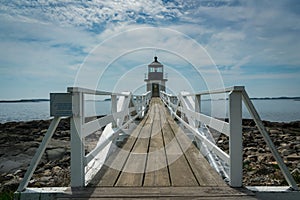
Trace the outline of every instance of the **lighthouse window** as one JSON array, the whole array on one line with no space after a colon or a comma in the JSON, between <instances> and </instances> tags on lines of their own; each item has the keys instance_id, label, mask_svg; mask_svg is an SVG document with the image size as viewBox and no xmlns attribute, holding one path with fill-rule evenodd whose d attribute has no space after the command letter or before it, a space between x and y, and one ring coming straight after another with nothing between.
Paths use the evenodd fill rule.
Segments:
<instances>
[{"instance_id":1,"label":"lighthouse window","mask_svg":"<svg viewBox=\"0 0 300 200\"><path fill-rule=\"evenodd\" d=\"M155 71L158 72L162 72L162 68L160 66L158 69L157 67Z\"/></svg>"},{"instance_id":2,"label":"lighthouse window","mask_svg":"<svg viewBox=\"0 0 300 200\"><path fill-rule=\"evenodd\" d=\"M149 72L162 72L162 68L161 67L157 68L153 67L150 67L149 70Z\"/></svg>"},{"instance_id":3,"label":"lighthouse window","mask_svg":"<svg viewBox=\"0 0 300 200\"><path fill-rule=\"evenodd\" d=\"M156 71L154 67L150 67L149 70L149 72L155 72Z\"/></svg>"}]
</instances>

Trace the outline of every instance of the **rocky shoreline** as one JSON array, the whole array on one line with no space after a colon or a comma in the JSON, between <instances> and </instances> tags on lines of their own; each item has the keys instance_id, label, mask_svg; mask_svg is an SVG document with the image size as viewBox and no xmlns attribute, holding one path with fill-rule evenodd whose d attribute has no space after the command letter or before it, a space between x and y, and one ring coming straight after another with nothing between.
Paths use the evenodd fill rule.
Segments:
<instances>
[{"instance_id":1,"label":"rocky shoreline","mask_svg":"<svg viewBox=\"0 0 300 200\"><path fill-rule=\"evenodd\" d=\"M248 119L243 119L243 184L249 186L274 186L287 185L285 180L274 157L273 157L262 136L255 125L255 121ZM290 122L291 123L275 122L263 121L263 123L278 151L299 186L300 186L300 121ZM228 153L229 144L228 137L221 135L218 140L217 143L219 147Z\"/></svg>"},{"instance_id":2,"label":"rocky shoreline","mask_svg":"<svg viewBox=\"0 0 300 200\"><path fill-rule=\"evenodd\" d=\"M23 177L32 158L44 136L50 124L50 120L38 120L40 121L20 122L11 122L0 124L0 193L10 191L15 191L22 177ZM261 135L258 131L253 120L243 119L244 173L244 185L286 185L285 181L274 158L272 156ZM70 180L70 126L68 118L60 122L59 126L45 152L40 163L31 180L29 186L34 187L69 186ZM300 121L287 123L271 122L263 121L273 141L295 179L300 185ZM101 133L97 132L86 139L86 152L89 152L95 144ZM227 137L221 135L216 143L224 150L228 151L229 142Z\"/></svg>"}]
</instances>

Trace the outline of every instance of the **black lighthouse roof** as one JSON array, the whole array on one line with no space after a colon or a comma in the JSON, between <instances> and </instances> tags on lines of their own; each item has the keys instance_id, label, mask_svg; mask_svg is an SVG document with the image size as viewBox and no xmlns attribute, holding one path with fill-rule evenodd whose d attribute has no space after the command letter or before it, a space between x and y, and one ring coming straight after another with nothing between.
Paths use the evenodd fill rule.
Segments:
<instances>
[{"instance_id":1,"label":"black lighthouse roof","mask_svg":"<svg viewBox=\"0 0 300 200\"><path fill-rule=\"evenodd\" d=\"M158 61L158 57L156 56L155 55L154 60L151 64L162 64Z\"/></svg>"}]
</instances>

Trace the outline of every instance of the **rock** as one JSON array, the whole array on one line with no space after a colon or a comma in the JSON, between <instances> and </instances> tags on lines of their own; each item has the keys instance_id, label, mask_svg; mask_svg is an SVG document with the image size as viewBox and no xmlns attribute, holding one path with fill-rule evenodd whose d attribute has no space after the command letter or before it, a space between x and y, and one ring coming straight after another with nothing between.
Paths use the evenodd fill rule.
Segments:
<instances>
[{"instance_id":1,"label":"rock","mask_svg":"<svg viewBox=\"0 0 300 200\"><path fill-rule=\"evenodd\" d=\"M280 131L277 129L272 129L268 131L270 132L268 133L276 135L282 134L282 131Z\"/></svg>"},{"instance_id":2,"label":"rock","mask_svg":"<svg viewBox=\"0 0 300 200\"><path fill-rule=\"evenodd\" d=\"M245 151L256 152L257 150L257 148L255 147L247 147L246 146Z\"/></svg>"},{"instance_id":3,"label":"rock","mask_svg":"<svg viewBox=\"0 0 300 200\"><path fill-rule=\"evenodd\" d=\"M44 129L39 132L43 135L47 132L47 129Z\"/></svg>"},{"instance_id":4,"label":"rock","mask_svg":"<svg viewBox=\"0 0 300 200\"><path fill-rule=\"evenodd\" d=\"M62 170L62 168L58 166L56 166L52 168L52 172L53 174L57 174L61 172Z\"/></svg>"},{"instance_id":5,"label":"rock","mask_svg":"<svg viewBox=\"0 0 300 200\"><path fill-rule=\"evenodd\" d=\"M263 162L266 158L267 157L263 155L259 155L257 159L259 163L260 162Z\"/></svg>"},{"instance_id":6,"label":"rock","mask_svg":"<svg viewBox=\"0 0 300 200\"><path fill-rule=\"evenodd\" d=\"M64 155L66 151L65 148L56 148L54 149L50 149L46 150L47 159L51 161L56 160L57 160L61 159Z\"/></svg>"},{"instance_id":7,"label":"rock","mask_svg":"<svg viewBox=\"0 0 300 200\"><path fill-rule=\"evenodd\" d=\"M295 177L300 177L300 170L297 168L295 169L291 172L291 176L292 175Z\"/></svg>"},{"instance_id":8,"label":"rock","mask_svg":"<svg viewBox=\"0 0 300 200\"><path fill-rule=\"evenodd\" d=\"M296 121L298 122L291 122L289 125L294 128L300 128L300 121Z\"/></svg>"},{"instance_id":9,"label":"rock","mask_svg":"<svg viewBox=\"0 0 300 200\"><path fill-rule=\"evenodd\" d=\"M272 173L275 171L272 167L264 166L260 166L262 167L258 170L257 171L258 174L265 175Z\"/></svg>"},{"instance_id":10,"label":"rock","mask_svg":"<svg viewBox=\"0 0 300 200\"><path fill-rule=\"evenodd\" d=\"M44 176L46 177L41 177L39 180L39 181L44 182L49 182L49 180L53 177L49 176Z\"/></svg>"},{"instance_id":11,"label":"rock","mask_svg":"<svg viewBox=\"0 0 300 200\"><path fill-rule=\"evenodd\" d=\"M300 155L294 154L290 155L288 155L287 158L288 161L300 161Z\"/></svg>"},{"instance_id":12,"label":"rock","mask_svg":"<svg viewBox=\"0 0 300 200\"><path fill-rule=\"evenodd\" d=\"M300 149L300 144L298 144L294 146L294 149L298 151L299 153Z\"/></svg>"},{"instance_id":13,"label":"rock","mask_svg":"<svg viewBox=\"0 0 300 200\"><path fill-rule=\"evenodd\" d=\"M251 162L256 162L257 160L257 155L249 155L248 158Z\"/></svg>"},{"instance_id":14,"label":"rock","mask_svg":"<svg viewBox=\"0 0 300 200\"><path fill-rule=\"evenodd\" d=\"M9 172L14 172L18 169L20 169L23 164L22 160L17 161L5 159L3 160L1 160L0 169L0 173Z\"/></svg>"},{"instance_id":15,"label":"rock","mask_svg":"<svg viewBox=\"0 0 300 200\"><path fill-rule=\"evenodd\" d=\"M254 178L253 178L251 182L254 182L254 185L257 185L257 183L261 183L265 182L265 178L263 177L256 177Z\"/></svg>"},{"instance_id":16,"label":"rock","mask_svg":"<svg viewBox=\"0 0 300 200\"><path fill-rule=\"evenodd\" d=\"M288 149L283 149L281 153L283 156L287 156L291 154L293 152Z\"/></svg>"},{"instance_id":17,"label":"rock","mask_svg":"<svg viewBox=\"0 0 300 200\"><path fill-rule=\"evenodd\" d=\"M247 175L251 177L251 176L255 175L256 171L249 171L251 172L247 172Z\"/></svg>"},{"instance_id":18,"label":"rock","mask_svg":"<svg viewBox=\"0 0 300 200\"><path fill-rule=\"evenodd\" d=\"M23 172L23 170L19 169L20 170L16 170L14 173L14 175L17 175Z\"/></svg>"},{"instance_id":19,"label":"rock","mask_svg":"<svg viewBox=\"0 0 300 200\"><path fill-rule=\"evenodd\" d=\"M14 178L10 180L3 184L3 185L0 190L1 192L1 190L4 191L16 191L16 188L17 190L19 184L19 180L16 178Z\"/></svg>"},{"instance_id":20,"label":"rock","mask_svg":"<svg viewBox=\"0 0 300 200\"><path fill-rule=\"evenodd\" d=\"M286 143L282 143L279 145L283 148L287 148L288 146L288 144Z\"/></svg>"},{"instance_id":21,"label":"rock","mask_svg":"<svg viewBox=\"0 0 300 200\"><path fill-rule=\"evenodd\" d=\"M43 176L51 176L51 171L52 170L48 169L43 172Z\"/></svg>"},{"instance_id":22,"label":"rock","mask_svg":"<svg viewBox=\"0 0 300 200\"><path fill-rule=\"evenodd\" d=\"M261 148L259 148L258 151L260 153L265 153L267 151L265 149Z\"/></svg>"},{"instance_id":23,"label":"rock","mask_svg":"<svg viewBox=\"0 0 300 200\"><path fill-rule=\"evenodd\" d=\"M36 147L31 147L27 149L25 153L29 155L34 155L36 153L37 149Z\"/></svg>"},{"instance_id":24,"label":"rock","mask_svg":"<svg viewBox=\"0 0 300 200\"><path fill-rule=\"evenodd\" d=\"M11 179L16 177L12 174L8 174L5 176L7 179Z\"/></svg>"}]
</instances>

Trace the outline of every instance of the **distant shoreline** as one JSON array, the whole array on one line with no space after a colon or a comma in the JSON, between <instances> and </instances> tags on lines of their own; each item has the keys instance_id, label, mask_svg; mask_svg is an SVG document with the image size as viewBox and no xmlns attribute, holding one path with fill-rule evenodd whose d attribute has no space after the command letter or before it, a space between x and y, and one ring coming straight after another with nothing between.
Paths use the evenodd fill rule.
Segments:
<instances>
[{"instance_id":1,"label":"distant shoreline","mask_svg":"<svg viewBox=\"0 0 300 200\"><path fill-rule=\"evenodd\" d=\"M47 102L51 100L48 99L22 99L18 100L0 100L0 103L22 103L37 102Z\"/></svg>"},{"instance_id":2,"label":"distant shoreline","mask_svg":"<svg viewBox=\"0 0 300 200\"><path fill-rule=\"evenodd\" d=\"M49 99L22 99L18 100L0 100L0 103L22 103L39 102L48 102L51 100ZM300 101L300 97L254 97L249 99L253 100L291 100ZM220 100L225 100L223 99L203 99L203 101L208 101L213 100L211 101ZM111 101L111 99L105 99L103 100L96 100L99 101ZM95 100L90 100L93 101ZM228 100L227 98L226 100Z\"/></svg>"}]
</instances>

